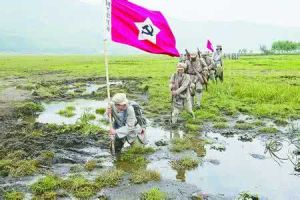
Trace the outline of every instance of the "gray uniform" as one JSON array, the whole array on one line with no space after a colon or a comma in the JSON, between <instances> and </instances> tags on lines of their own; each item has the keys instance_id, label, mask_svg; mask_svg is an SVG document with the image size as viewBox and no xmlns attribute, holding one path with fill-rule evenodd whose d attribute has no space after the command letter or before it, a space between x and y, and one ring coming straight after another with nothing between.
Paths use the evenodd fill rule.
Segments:
<instances>
[{"instance_id":1,"label":"gray uniform","mask_svg":"<svg viewBox=\"0 0 300 200\"><path fill-rule=\"evenodd\" d=\"M120 152L123 147L123 146L126 141L130 144L131 144L136 140L138 135L142 133L143 129L142 128L138 123L137 125L137 120L135 115L134 108L129 104L126 110L122 112L118 112L113 103L112 105L112 111L113 127L116 131L115 140L115 150L117 153ZM107 113L106 112L105 116L108 121L109 119Z\"/></svg>"},{"instance_id":2,"label":"gray uniform","mask_svg":"<svg viewBox=\"0 0 300 200\"><path fill-rule=\"evenodd\" d=\"M196 104L199 108L201 104L201 103L203 87L203 82L204 84L203 77L201 76L200 77L196 74L200 74L201 75L202 71L202 69L201 60L197 59L196 61L192 61L188 60L186 61L187 67L186 73L190 75L191 82L190 87L191 89L192 103L194 106L194 97L196 96L197 99Z\"/></svg>"},{"instance_id":3,"label":"gray uniform","mask_svg":"<svg viewBox=\"0 0 300 200\"><path fill-rule=\"evenodd\" d=\"M192 109L191 101L191 97L189 88L190 84L190 79L189 75L185 74L179 75L181 74L175 73L171 76L170 82L170 86L171 90L176 91L177 95L173 96L173 100L172 104L173 104L172 118L171 120L174 125L177 121L180 110L185 109L194 116Z\"/></svg>"},{"instance_id":4,"label":"gray uniform","mask_svg":"<svg viewBox=\"0 0 300 200\"><path fill-rule=\"evenodd\" d=\"M213 53L213 60L216 65L221 65L222 66L223 65L222 60L222 53L217 51Z\"/></svg>"},{"instance_id":5,"label":"gray uniform","mask_svg":"<svg viewBox=\"0 0 300 200\"><path fill-rule=\"evenodd\" d=\"M210 80L216 81L215 80L216 67L213 58L208 55L204 57L204 59L208 68L209 72L209 76Z\"/></svg>"},{"instance_id":6,"label":"gray uniform","mask_svg":"<svg viewBox=\"0 0 300 200\"><path fill-rule=\"evenodd\" d=\"M222 55L221 51L216 51L213 55L213 59L216 66L215 77L216 81L219 78L222 82L223 80L223 68Z\"/></svg>"}]
</instances>

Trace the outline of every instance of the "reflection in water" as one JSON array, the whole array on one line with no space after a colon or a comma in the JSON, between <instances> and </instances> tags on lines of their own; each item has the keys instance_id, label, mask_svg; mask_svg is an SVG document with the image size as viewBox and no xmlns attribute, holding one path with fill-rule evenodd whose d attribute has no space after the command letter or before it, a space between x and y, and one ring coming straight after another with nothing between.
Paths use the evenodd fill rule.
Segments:
<instances>
[{"instance_id":1,"label":"reflection in water","mask_svg":"<svg viewBox=\"0 0 300 200\"><path fill-rule=\"evenodd\" d=\"M261 195L273 200L290 199L300 199L300 177L295 176L294 166L288 161L284 161L279 165L269 156L265 154L265 142L259 139L254 139L253 142L243 142L238 140L236 136L230 138L226 138L216 133L208 133L207 136L225 144L226 146L226 151L220 152L201 146L195 150L198 156L204 156L204 163L195 169L187 171L183 169L175 170L170 166L170 159L174 156L170 151L166 150L161 158L151 160L146 169L158 170L164 179L179 180L197 186L207 193L216 194L223 194L226 196L234 196L243 191L250 191ZM108 105L106 101L99 101L79 99L71 102L56 102L44 104L46 109L37 119L38 122L49 123L69 124L74 123L84 112L89 107L93 113L97 108L104 108ZM154 127L150 125L147 129L147 137L150 146L155 146L155 142L162 139L168 141L174 138L182 138L184 133L180 130L167 131L159 127ZM62 117L56 113L60 110L63 109L68 105L72 105L76 107L76 115L71 118ZM282 146L276 154L281 157L286 157L290 150L288 143L284 142ZM129 171L135 170L135 165L119 161L115 163L117 167ZM193 145L198 145L197 140L192 140ZM211 160L218 161L218 165L210 162ZM101 118L97 114L97 119Z\"/></svg>"},{"instance_id":2,"label":"reflection in water","mask_svg":"<svg viewBox=\"0 0 300 200\"><path fill-rule=\"evenodd\" d=\"M181 129L177 128L178 129L172 129L170 132L170 139L178 138L182 138L184 134L184 133Z\"/></svg>"},{"instance_id":3,"label":"reflection in water","mask_svg":"<svg viewBox=\"0 0 300 200\"><path fill-rule=\"evenodd\" d=\"M185 182L186 175L185 177L186 170L184 169L178 169L176 170L177 172L176 179L181 180L183 182Z\"/></svg>"},{"instance_id":4,"label":"reflection in water","mask_svg":"<svg viewBox=\"0 0 300 200\"><path fill-rule=\"evenodd\" d=\"M204 158L204 163L193 170L189 171L179 170L175 170L170 167L170 160L166 159L153 160L147 167L148 169L159 170L159 171L164 179L178 180L199 186L204 193L217 194L223 194L226 196L234 196L238 194L242 191L248 191L273 200L290 199L300 199L300 178L294 175L294 167L289 161L285 161L279 165L269 156L265 155L265 142L259 139L254 139L253 142L243 142L238 140L236 136L231 138L227 138L215 133L207 133L208 137L217 138L218 141L226 144L226 151L221 152L206 148L206 155ZM283 157L287 155L291 150L289 144L284 141L281 150L277 154L278 156ZM217 160L219 164L215 165L211 160ZM263 156L266 159L258 159ZM253 157L252 154L259 155Z\"/></svg>"}]
</instances>

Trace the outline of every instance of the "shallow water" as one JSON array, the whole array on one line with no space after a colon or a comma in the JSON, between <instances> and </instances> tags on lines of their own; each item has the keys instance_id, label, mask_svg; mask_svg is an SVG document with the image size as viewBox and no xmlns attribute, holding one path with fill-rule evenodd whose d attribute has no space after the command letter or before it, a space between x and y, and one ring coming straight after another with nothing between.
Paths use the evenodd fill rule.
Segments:
<instances>
[{"instance_id":1,"label":"shallow water","mask_svg":"<svg viewBox=\"0 0 300 200\"><path fill-rule=\"evenodd\" d=\"M66 124L74 124L85 112L89 112L90 113L95 114L96 109L101 108L106 108L109 102L105 101L90 100L84 99L76 99L78 100L71 101L43 103L45 110L40 114L36 120L37 122L44 123ZM68 106L73 106L76 108L74 116L68 118L60 115L57 113L61 110L65 109ZM101 116L96 114L96 120L101 119Z\"/></svg>"},{"instance_id":2,"label":"shallow water","mask_svg":"<svg viewBox=\"0 0 300 200\"><path fill-rule=\"evenodd\" d=\"M222 152L210 149L209 146L206 147L207 151L203 164L191 171L186 171L185 175L183 172L178 173L170 167L168 158L155 161L149 164L147 168L157 170L161 173L163 178L170 179L183 179L188 183L196 185L205 193L212 194L223 194L226 196L234 196L243 191L248 191L259 194L261 197L274 200L275 199L300 199L300 177L295 175L294 173L293 165L288 161L284 162L279 165L268 155L264 154L265 148L264 146L265 142L259 139L256 139L252 142L243 142L238 140L237 137L230 138L226 138L218 134L212 133L208 133L207 136L210 137L218 138L218 141L226 144L226 150ZM286 143L284 143L284 147L279 154L282 157L286 157L289 150L294 149ZM254 158L253 154L258 155L262 158L267 157L264 159ZM210 162L212 160L218 160L217 164Z\"/></svg>"},{"instance_id":3,"label":"shallow water","mask_svg":"<svg viewBox=\"0 0 300 200\"><path fill-rule=\"evenodd\" d=\"M232 196L236 196L243 191L248 191L252 193L257 193L263 199L281 200L282 199L300 199L300 177L295 174L294 167L290 161L284 161L279 166L269 154L265 154L265 138L254 138L252 142L243 142L238 140L238 136L227 138L222 136L218 133L209 132L205 135L218 143L225 145L226 150L222 152L216 150L210 149L210 145L206 146L206 155L203 159L203 163L193 170L177 172L171 168L170 161L177 155L170 152L166 146L153 155L147 168L159 171L164 180L173 180L184 181L187 183L195 185L205 193L210 194L223 194L228 197ZM44 103L45 109L37 119L38 122L45 123L69 124L75 123L82 114L87 111L94 113L97 108L105 108L107 105L107 101L100 101L81 99L68 102L58 102ZM180 130L176 130L172 132L159 127L155 127L150 123L147 129L147 135L148 145L155 146L155 142L161 140L169 141L170 139L183 136L184 132ZM76 106L76 115L70 118L63 117L57 114L58 111L70 105ZM283 142L283 148L277 155L285 158L289 152L293 152L294 146L289 146L287 142ZM89 152L92 155L96 155L100 156L107 153L100 150L86 148L80 150ZM69 165L60 165L56 166L62 170L61 174L64 175L68 173ZM112 166L112 159L107 156L105 166ZM237 120L246 120L248 116L242 116ZM93 159L93 156L87 156L86 160ZM97 115L98 124L101 117ZM196 156L194 153L186 152L188 154ZM53 170L58 173L59 169ZM247 119L252 121L254 119ZM293 123L299 123L298 121Z\"/></svg>"}]
</instances>

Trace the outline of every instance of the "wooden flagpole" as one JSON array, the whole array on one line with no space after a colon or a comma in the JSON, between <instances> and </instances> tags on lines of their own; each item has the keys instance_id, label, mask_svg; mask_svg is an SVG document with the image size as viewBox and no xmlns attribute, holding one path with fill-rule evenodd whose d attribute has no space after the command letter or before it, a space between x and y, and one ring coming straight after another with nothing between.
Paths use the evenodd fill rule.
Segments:
<instances>
[{"instance_id":1,"label":"wooden flagpole","mask_svg":"<svg viewBox=\"0 0 300 200\"><path fill-rule=\"evenodd\" d=\"M110 14L111 5L109 0L104 0L104 10L105 8L104 15L104 42L103 40L104 46L104 58L106 73L106 80L107 90L107 94L109 105L107 105L111 107L110 103L111 101L110 88L109 73L108 54L108 41L107 32L111 31L110 30L110 26L111 12ZM112 155L115 155L115 137L111 135L110 137L110 141L111 151ZM112 126L112 117L110 113L109 118L109 127L111 130Z\"/></svg>"}]
</instances>

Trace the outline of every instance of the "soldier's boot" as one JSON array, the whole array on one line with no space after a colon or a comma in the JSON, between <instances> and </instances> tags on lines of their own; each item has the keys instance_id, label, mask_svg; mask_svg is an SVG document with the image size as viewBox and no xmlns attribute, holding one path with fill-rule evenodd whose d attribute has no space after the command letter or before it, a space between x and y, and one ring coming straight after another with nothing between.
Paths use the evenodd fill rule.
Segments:
<instances>
[{"instance_id":1,"label":"soldier's boot","mask_svg":"<svg viewBox=\"0 0 300 200\"><path fill-rule=\"evenodd\" d=\"M114 140L114 144L111 144L110 146L110 150L112 154L114 153L116 154L114 155L119 156L119 154L120 154L125 143L124 139L121 139L116 136ZM113 149L112 145L114 145L114 148L115 152L114 151L113 153Z\"/></svg>"},{"instance_id":2,"label":"soldier's boot","mask_svg":"<svg viewBox=\"0 0 300 200\"><path fill-rule=\"evenodd\" d=\"M193 108L195 105L195 96L191 96L191 104Z\"/></svg>"},{"instance_id":3,"label":"soldier's boot","mask_svg":"<svg viewBox=\"0 0 300 200\"><path fill-rule=\"evenodd\" d=\"M224 78L224 74L223 70L220 77L220 80L223 84Z\"/></svg>"},{"instance_id":4,"label":"soldier's boot","mask_svg":"<svg viewBox=\"0 0 300 200\"><path fill-rule=\"evenodd\" d=\"M209 79L214 83L216 83L216 78L214 74L212 74L208 77L211 77Z\"/></svg>"},{"instance_id":5,"label":"soldier's boot","mask_svg":"<svg viewBox=\"0 0 300 200\"><path fill-rule=\"evenodd\" d=\"M198 93L196 93L197 103L196 102L196 107L194 108L199 109L200 109L202 97L202 92Z\"/></svg>"},{"instance_id":6,"label":"soldier's boot","mask_svg":"<svg viewBox=\"0 0 300 200\"><path fill-rule=\"evenodd\" d=\"M179 112L178 108L174 107L172 114L171 123L173 125L175 125L177 123L178 119Z\"/></svg>"},{"instance_id":7,"label":"soldier's boot","mask_svg":"<svg viewBox=\"0 0 300 200\"><path fill-rule=\"evenodd\" d=\"M193 120L195 120L195 116L194 112L191 113Z\"/></svg>"}]
</instances>

